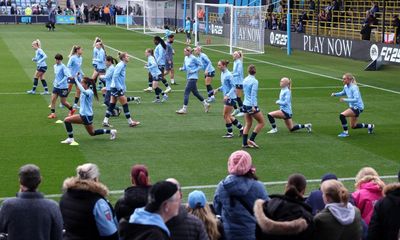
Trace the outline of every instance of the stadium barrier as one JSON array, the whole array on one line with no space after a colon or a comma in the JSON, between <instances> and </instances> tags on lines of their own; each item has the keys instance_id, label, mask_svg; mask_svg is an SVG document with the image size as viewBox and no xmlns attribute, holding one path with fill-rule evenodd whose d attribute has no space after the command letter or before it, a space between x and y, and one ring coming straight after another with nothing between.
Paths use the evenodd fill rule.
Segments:
<instances>
[{"instance_id":1,"label":"stadium barrier","mask_svg":"<svg viewBox=\"0 0 400 240\"><path fill-rule=\"evenodd\" d=\"M0 15L0 23L9 24L24 24L22 23L29 24L44 24L49 22L49 16L47 15L33 15L29 16L21 15L10 15L4 16L6 15ZM57 15L56 18L56 24L76 24L76 16L72 15Z\"/></svg>"},{"instance_id":2,"label":"stadium barrier","mask_svg":"<svg viewBox=\"0 0 400 240\"><path fill-rule=\"evenodd\" d=\"M379 43L375 43L368 41L321 36L309 35L308 34L296 33L291 36L292 40L291 43L292 49L339 57L367 61L375 60L382 56L383 63L396 64L400 64L400 49L399 45ZM278 47L287 47L287 36L286 32L281 31L265 30L265 44Z\"/></svg>"}]
</instances>

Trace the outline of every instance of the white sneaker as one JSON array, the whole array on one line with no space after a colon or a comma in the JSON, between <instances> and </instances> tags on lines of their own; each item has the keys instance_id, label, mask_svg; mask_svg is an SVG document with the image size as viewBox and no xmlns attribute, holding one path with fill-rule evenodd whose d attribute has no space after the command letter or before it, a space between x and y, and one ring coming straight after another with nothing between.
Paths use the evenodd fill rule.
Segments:
<instances>
[{"instance_id":1,"label":"white sneaker","mask_svg":"<svg viewBox=\"0 0 400 240\"><path fill-rule=\"evenodd\" d=\"M244 113L242 112L240 112L234 116L239 117L245 116L244 115Z\"/></svg>"},{"instance_id":2,"label":"white sneaker","mask_svg":"<svg viewBox=\"0 0 400 240\"><path fill-rule=\"evenodd\" d=\"M171 92L172 89L169 85L164 92L167 93Z\"/></svg>"},{"instance_id":3,"label":"white sneaker","mask_svg":"<svg viewBox=\"0 0 400 240\"><path fill-rule=\"evenodd\" d=\"M212 103L216 101L215 96L212 96L208 98L207 101L208 103Z\"/></svg>"},{"instance_id":4,"label":"white sneaker","mask_svg":"<svg viewBox=\"0 0 400 240\"><path fill-rule=\"evenodd\" d=\"M186 114L187 112L187 110L183 108L180 109L175 112L178 114Z\"/></svg>"},{"instance_id":5,"label":"white sneaker","mask_svg":"<svg viewBox=\"0 0 400 240\"><path fill-rule=\"evenodd\" d=\"M235 109L231 114L232 116L236 116L239 112L240 114L240 110L239 109Z\"/></svg>"},{"instance_id":6,"label":"white sneaker","mask_svg":"<svg viewBox=\"0 0 400 240\"><path fill-rule=\"evenodd\" d=\"M312 131L312 124L311 123L307 123L306 125L305 123L305 127L310 134Z\"/></svg>"},{"instance_id":7,"label":"white sneaker","mask_svg":"<svg viewBox=\"0 0 400 240\"><path fill-rule=\"evenodd\" d=\"M152 87L149 87L144 89L143 88L144 92L152 92L153 91Z\"/></svg>"},{"instance_id":8,"label":"white sneaker","mask_svg":"<svg viewBox=\"0 0 400 240\"><path fill-rule=\"evenodd\" d=\"M206 113L208 113L210 109L211 105L209 103L205 102L204 105L204 109Z\"/></svg>"},{"instance_id":9,"label":"white sneaker","mask_svg":"<svg viewBox=\"0 0 400 240\"><path fill-rule=\"evenodd\" d=\"M168 95L166 94L164 94L161 100L161 102L166 102L168 99Z\"/></svg>"},{"instance_id":10,"label":"white sneaker","mask_svg":"<svg viewBox=\"0 0 400 240\"><path fill-rule=\"evenodd\" d=\"M135 96L134 101L136 104L140 104L141 102L141 97L136 97Z\"/></svg>"},{"instance_id":11,"label":"white sneaker","mask_svg":"<svg viewBox=\"0 0 400 240\"><path fill-rule=\"evenodd\" d=\"M43 95L50 95L50 92L49 91L45 91L39 94Z\"/></svg>"},{"instance_id":12,"label":"white sneaker","mask_svg":"<svg viewBox=\"0 0 400 240\"><path fill-rule=\"evenodd\" d=\"M68 138L63 141L60 142L63 144L72 144L70 143L74 142L74 138Z\"/></svg>"},{"instance_id":13,"label":"white sneaker","mask_svg":"<svg viewBox=\"0 0 400 240\"><path fill-rule=\"evenodd\" d=\"M59 108L64 108L64 106L61 102L59 105Z\"/></svg>"},{"instance_id":14,"label":"white sneaker","mask_svg":"<svg viewBox=\"0 0 400 240\"><path fill-rule=\"evenodd\" d=\"M278 129L276 128L272 128L271 130L266 133L273 134L278 132Z\"/></svg>"},{"instance_id":15,"label":"white sneaker","mask_svg":"<svg viewBox=\"0 0 400 240\"><path fill-rule=\"evenodd\" d=\"M110 132L110 140L115 140L117 135L117 130L116 129L112 129Z\"/></svg>"},{"instance_id":16,"label":"white sneaker","mask_svg":"<svg viewBox=\"0 0 400 240\"><path fill-rule=\"evenodd\" d=\"M80 108L79 105L74 103L73 105L73 109L79 109Z\"/></svg>"},{"instance_id":17,"label":"white sneaker","mask_svg":"<svg viewBox=\"0 0 400 240\"><path fill-rule=\"evenodd\" d=\"M155 99L151 102L156 103L161 103L161 100L156 98L157 99Z\"/></svg>"},{"instance_id":18,"label":"white sneaker","mask_svg":"<svg viewBox=\"0 0 400 240\"><path fill-rule=\"evenodd\" d=\"M26 94L36 94L36 92L32 90L30 90L26 92L28 93Z\"/></svg>"}]
</instances>

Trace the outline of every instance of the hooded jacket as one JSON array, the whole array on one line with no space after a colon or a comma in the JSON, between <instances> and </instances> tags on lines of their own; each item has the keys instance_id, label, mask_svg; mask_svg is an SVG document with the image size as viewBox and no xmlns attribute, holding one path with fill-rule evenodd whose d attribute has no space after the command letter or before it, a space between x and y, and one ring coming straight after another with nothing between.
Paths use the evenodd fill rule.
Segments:
<instances>
[{"instance_id":1,"label":"hooded jacket","mask_svg":"<svg viewBox=\"0 0 400 240\"><path fill-rule=\"evenodd\" d=\"M203 222L195 216L191 214L189 214L184 206L180 206L178 215L169 220L166 224L171 234L171 238L175 240L207 240L209 239Z\"/></svg>"},{"instance_id":2,"label":"hooded jacket","mask_svg":"<svg viewBox=\"0 0 400 240\"><path fill-rule=\"evenodd\" d=\"M368 240L387 240L398 239L398 236L400 228L400 183L393 183L395 184L390 184L384 187L384 193L385 197L380 200L375 204L374 208L374 212L369 225L368 234Z\"/></svg>"},{"instance_id":3,"label":"hooded jacket","mask_svg":"<svg viewBox=\"0 0 400 240\"><path fill-rule=\"evenodd\" d=\"M367 183L362 183L356 191L352 193L352 197L354 201L356 207L360 210L362 218L368 226L373 213L375 203L380 199L381 199L383 195L382 193L382 189L377 183L373 182L365 182Z\"/></svg>"},{"instance_id":4,"label":"hooded jacket","mask_svg":"<svg viewBox=\"0 0 400 240\"><path fill-rule=\"evenodd\" d=\"M221 216L225 232L226 239L233 240L237 239L240 240L246 239L247 240L255 240L256 221L252 211L248 210L253 209L254 203L257 199L267 200L268 196L263 184L260 182L253 179L242 176L229 175L218 184L215 194L213 203L216 214ZM243 206L244 202L247 206Z\"/></svg>"},{"instance_id":5,"label":"hooded jacket","mask_svg":"<svg viewBox=\"0 0 400 240\"><path fill-rule=\"evenodd\" d=\"M122 219L120 218L125 218L127 221L133 213L136 208L144 207L147 203L148 199L148 193L151 186L132 186L127 188L124 192L124 196L119 199L115 205L115 210L118 223Z\"/></svg>"},{"instance_id":6,"label":"hooded jacket","mask_svg":"<svg viewBox=\"0 0 400 240\"><path fill-rule=\"evenodd\" d=\"M326 205L325 209L324 209L314 217L315 227L315 240L346 240L355 239L353 240L361 239L362 233L361 217L360 212L358 209L349 203L345 206L339 203L332 203Z\"/></svg>"},{"instance_id":7,"label":"hooded jacket","mask_svg":"<svg viewBox=\"0 0 400 240\"><path fill-rule=\"evenodd\" d=\"M262 202L262 208L260 207L257 209L258 223L262 231L257 231L257 239L280 240L287 240L291 239L302 240L308 240L312 239L313 231L314 230L313 217L311 213L311 207L304 203L303 199L295 199L291 197L283 195L271 195L269 201ZM260 221L259 219L264 219L266 218L274 221ZM306 221L300 221L300 219L304 220Z\"/></svg>"}]
</instances>

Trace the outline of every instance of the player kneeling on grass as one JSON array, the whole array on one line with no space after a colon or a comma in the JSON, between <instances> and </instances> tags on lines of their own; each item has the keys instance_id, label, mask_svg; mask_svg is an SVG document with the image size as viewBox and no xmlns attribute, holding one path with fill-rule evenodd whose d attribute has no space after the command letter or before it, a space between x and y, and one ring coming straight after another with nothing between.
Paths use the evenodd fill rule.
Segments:
<instances>
[{"instance_id":1,"label":"player kneeling on grass","mask_svg":"<svg viewBox=\"0 0 400 240\"><path fill-rule=\"evenodd\" d=\"M51 112L48 116L49 119L53 119L56 118L55 110L55 106L57 98L60 97L61 99L61 104L66 107L70 110L69 114L70 116L74 114L75 113L75 109L73 109L71 105L67 102L68 92L68 85L67 80L72 78L70 73L66 66L62 63L63 57L61 54L56 54L55 57L56 64L54 66L54 70L55 78L53 82L53 90L51 98Z\"/></svg>"},{"instance_id":2,"label":"player kneeling on grass","mask_svg":"<svg viewBox=\"0 0 400 240\"><path fill-rule=\"evenodd\" d=\"M160 103L168 100L168 95L159 88L159 81L162 81L163 75L162 77L162 73L157 64L153 54L153 49L148 48L147 50L146 48L145 54L148 60L145 66L152 78L152 89L154 90L156 97L154 101L152 102L156 103ZM160 98L160 93L164 99L160 100Z\"/></svg>"},{"instance_id":3,"label":"player kneeling on grass","mask_svg":"<svg viewBox=\"0 0 400 240\"><path fill-rule=\"evenodd\" d=\"M373 133L374 128L374 124L357 123L359 115L363 112L364 106L360 91L357 85L355 77L351 73L347 73L343 75L343 81L344 87L343 91L336 93L332 93L331 96L342 96L346 95L348 98L340 98L340 101L348 103L349 108L342 112L339 117L344 131L337 136L340 137L349 137L347 121L346 117L350 117L350 123L352 129L364 128L368 128L368 132L369 134Z\"/></svg>"},{"instance_id":4,"label":"player kneeling on grass","mask_svg":"<svg viewBox=\"0 0 400 240\"><path fill-rule=\"evenodd\" d=\"M274 118L283 119L288 129L292 132L296 131L300 129L306 128L308 132L312 131L312 123L302 124L298 124L294 125L292 119L291 96L291 80L285 77L280 80L280 85L281 89L279 99L275 102L280 106L280 110L275 111L268 113L268 119L271 124L272 128L268 133L277 133L278 131Z\"/></svg>"},{"instance_id":5,"label":"player kneeling on grass","mask_svg":"<svg viewBox=\"0 0 400 240\"><path fill-rule=\"evenodd\" d=\"M259 109L258 106L257 93L258 95L258 81L255 77L256 69L254 65L250 65L248 68L248 76L244 79L243 84L244 96L245 96L243 104L245 123L243 134L243 143L242 148L251 148L253 147L258 148L259 146L255 143L255 139L257 135L262 129L265 125L265 120L263 115ZM249 140L248 139L248 134L252 125L253 117L257 122L257 124L253 131Z\"/></svg>"},{"instance_id":6,"label":"player kneeling on grass","mask_svg":"<svg viewBox=\"0 0 400 240\"><path fill-rule=\"evenodd\" d=\"M112 130L106 129L100 129L94 130L93 123L93 111L92 107L93 103L93 96L98 100L97 89L96 91L95 81L89 78L85 77L82 81L82 83L75 81L76 85L80 89L81 93L80 97L81 101L81 106L79 111L79 115L75 115L69 116L64 119L64 123L67 131L68 138L60 143L74 145L79 145L74 139L73 135L73 131L72 124L83 124L90 135L93 136L105 134L110 134L110 139L114 140L116 137L117 130L113 129Z\"/></svg>"},{"instance_id":7,"label":"player kneeling on grass","mask_svg":"<svg viewBox=\"0 0 400 240\"><path fill-rule=\"evenodd\" d=\"M218 68L221 72L221 80L222 86L214 91L216 92L219 90L223 92L224 96L224 102L223 115L225 123L227 129L227 133L222 138L231 138L234 136L233 132L232 125L234 125L239 129L240 133L239 135L242 136L243 134L243 127L241 123L233 116L231 114L233 107L236 103L236 98L237 98L235 85L233 81L233 77L231 73L226 66L230 63L226 60L220 60L218 63Z\"/></svg>"},{"instance_id":8,"label":"player kneeling on grass","mask_svg":"<svg viewBox=\"0 0 400 240\"><path fill-rule=\"evenodd\" d=\"M131 119L129 108L127 101L127 97L125 96L126 86L125 82L126 74L126 66L129 61L129 55L125 52L119 53L119 57L121 61L116 66L113 73L110 86L111 95L110 104L106 112L105 117L103 121L103 127L111 127L109 123L109 119L113 112L116 105L117 99L121 103L126 118L130 127L134 127L140 124L140 122L135 121Z\"/></svg>"}]
</instances>

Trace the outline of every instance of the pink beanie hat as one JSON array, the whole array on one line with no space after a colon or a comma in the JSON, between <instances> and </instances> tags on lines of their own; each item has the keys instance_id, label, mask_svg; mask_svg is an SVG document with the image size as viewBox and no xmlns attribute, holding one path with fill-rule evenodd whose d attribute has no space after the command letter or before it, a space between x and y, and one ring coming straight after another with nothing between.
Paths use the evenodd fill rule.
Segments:
<instances>
[{"instance_id":1,"label":"pink beanie hat","mask_svg":"<svg viewBox=\"0 0 400 240\"><path fill-rule=\"evenodd\" d=\"M252 160L251 156L248 152L241 150L237 151L236 151L231 154L228 160L228 170L229 174L238 175L244 175L250 171L253 168L254 173L255 171L256 170L252 167Z\"/></svg>"}]
</instances>

